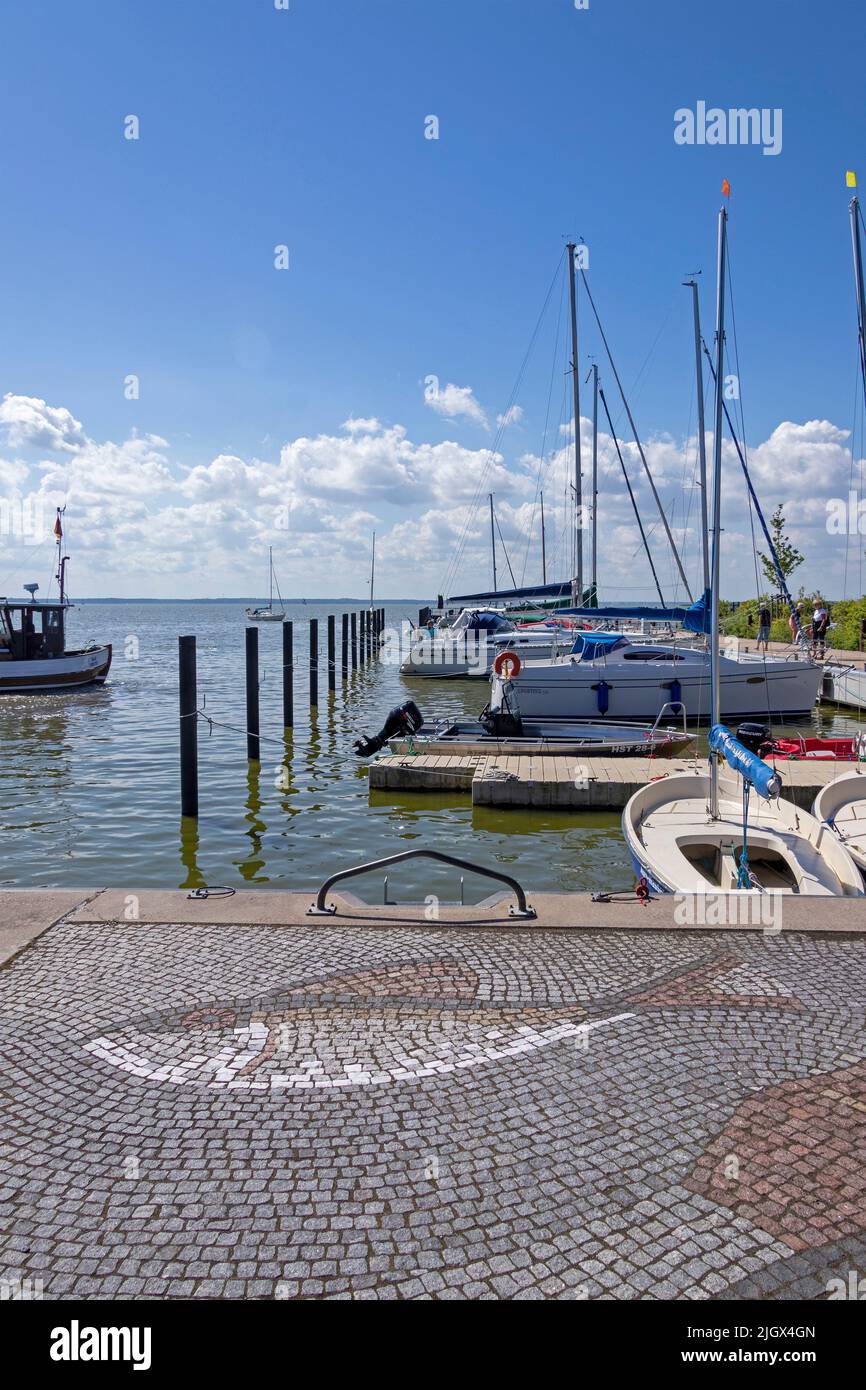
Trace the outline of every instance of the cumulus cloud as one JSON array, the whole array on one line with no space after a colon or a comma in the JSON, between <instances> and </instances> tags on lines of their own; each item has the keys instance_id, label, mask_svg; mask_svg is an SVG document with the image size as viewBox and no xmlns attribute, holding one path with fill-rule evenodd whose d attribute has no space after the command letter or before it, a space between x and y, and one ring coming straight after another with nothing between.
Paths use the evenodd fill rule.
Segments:
<instances>
[{"instance_id":1,"label":"cumulus cloud","mask_svg":"<svg viewBox=\"0 0 866 1390\"><path fill-rule=\"evenodd\" d=\"M470 386L461 387L449 382L443 388L435 378L430 378L425 393L425 402L432 410L445 417L453 419L465 418L489 430L489 426L486 414Z\"/></svg>"},{"instance_id":2,"label":"cumulus cloud","mask_svg":"<svg viewBox=\"0 0 866 1390\"><path fill-rule=\"evenodd\" d=\"M0 404L0 430L11 447L17 448L29 446L54 451L74 452L88 443L80 424L66 408L49 406L40 398L7 393Z\"/></svg>"},{"instance_id":3,"label":"cumulus cloud","mask_svg":"<svg viewBox=\"0 0 866 1390\"><path fill-rule=\"evenodd\" d=\"M514 404L507 409L504 413L497 415L496 422L499 427L504 428L520 423L524 417L524 412L521 406Z\"/></svg>"},{"instance_id":4,"label":"cumulus cloud","mask_svg":"<svg viewBox=\"0 0 866 1390\"><path fill-rule=\"evenodd\" d=\"M498 552L504 543L517 583L541 578L539 487L544 490L548 578L568 578L572 565L573 426L568 425L544 464L533 454L468 448L452 439L433 443L411 439L405 427L355 415L334 432L288 440L275 458L261 459L225 452L185 467L179 464L164 437L139 433L120 441L93 441L68 411L33 397L5 397L0 422L8 433L44 455L0 457L0 501L20 509L39 503L50 518L54 504L68 503L66 528L71 542L76 593L210 596L260 590L268 546L272 544L286 595L345 594L359 590L359 556L368 554L371 530L377 531L377 565L382 594L435 595L456 552L461 553L452 591L466 592L488 585L491 575L487 491L495 494ZM843 593L846 555L858 556L863 539L828 534L826 501L847 496L851 466L848 433L825 420L782 423L749 453L752 476L767 515L781 501L789 534L808 558L795 581ZM654 590L611 436L599 435L599 576L606 596L653 598ZM697 441L662 435L645 442L646 453L695 592L700 586L700 496L693 483ZM736 452L726 439L723 454L723 585L733 597L754 589L748 505ZM683 596L634 442L619 441L666 594ZM0 559L0 592L19 567L7 536ZM581 419L585 500L589 497L591 424ZM500 578L510 577L504 554L498 555ZM589 565L589 536L585 531L585 564Z\"/></svg>"}]
</instances>

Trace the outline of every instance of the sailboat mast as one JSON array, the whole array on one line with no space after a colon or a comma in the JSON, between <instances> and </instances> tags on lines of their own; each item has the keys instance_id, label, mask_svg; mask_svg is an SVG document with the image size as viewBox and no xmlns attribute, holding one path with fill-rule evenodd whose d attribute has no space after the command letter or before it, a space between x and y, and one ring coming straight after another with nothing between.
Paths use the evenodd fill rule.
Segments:
<instances>
[{"instance_id":1,"label":"sailboat mast","mask_svg":"<svg viewBox=\"0 0 866 1390\"><path fill-rule=\"evenodd\" d=\"M598 485L598 365L593 362L593 430L592 453L592 575L593 602L597 605L597 511Z\"/></svg>"},{"instance_id":2,"label":"sailboat mast","mask_svg":"<svg viewBox=\"0 0 866 1390\"><path fill-rule=\"evenodd\" d=\"M862 251L860 229L859 200L855 195L849 206L849 211L851 223L858 322L858 334L861 374L863 379L864 399L866 399L866 294L864 288Z\"/></svg>"},{"instance_id":3,"label":"sailboat mast","mask_svg":"<svg viewBox=\"0 0 866 1390\"><path fill-rule=\"evenodd\" d=\"M568 243L567 248L568 255L572 353L572 364L575 445L574 466L574 543L575 573L572 583L572 600L574 604L583 604L582 474L581 465L580 414L577 313L575 263L576 243Z\"/></svg>"},{"instance_id":4,"label":"sailboat mast","mask_svg":"<svg viewBox=\"0 0 866 1390\"><path fill-rule=\"evenodd\" d=\"M711 726L721 722L720 696L720 622L719 599L721 516L721 476L724 368L724 320L727 214L723 206L719 211L716 321L716 365L713 455L711 625ZM718 758L710 754L710 790L709 815L712 820L718 819Z\"/></svg>"},{"instance_id":5,"label":"sailboat mast","mask_svg":"<svg viewBox=\"0 0 866 1390\"><path fill-rule=\"evenodd\" d=\"M544 510L543 491L540 495L541 513L541 536L543 583L546 585L547 581L546 556L546 544L545 525Z\"/></svg>"},{"instance_id":6,"label":"sailboat mast","mask_svg":"<svg viewBox=\"0 0 866 1390\"><path fill-rule=\"evenodd\" d=\"M496 554L494 520L493 493L489 493L490 522L493 574L493 590L495 595L497 591L497 577Z\"/></svg>"},{"instance_id":7,"label":"sailboat mast","mask_svg":"<svg viewBox=\"0 0 866 1390\"><path fill-rule=\"evenodd\" d=\"M273 608L273 572L272 551L272 547L269 546L269 602L268 606L270 612Z\"/></svg>"},{"instance_id":8,"label":"sailboat mast","mask_svg":"<svg viewBox=\"0 0 866 1390\"><path fill-rule=\"evenodd\" d=\"M697 281L693 278L684 284L692 289L695 354L700 478L701 500L701 528L704 586L705 592L710 586L709 533L708 520L707 475L704 399L699 300Z\"/></svg>"}]
</instances>

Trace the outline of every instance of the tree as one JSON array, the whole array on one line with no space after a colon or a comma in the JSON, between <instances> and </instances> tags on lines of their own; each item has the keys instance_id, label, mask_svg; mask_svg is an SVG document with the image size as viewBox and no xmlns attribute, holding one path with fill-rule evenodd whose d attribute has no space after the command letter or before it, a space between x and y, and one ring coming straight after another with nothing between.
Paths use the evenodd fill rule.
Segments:
<instances>
[{"instance_id":1,"label":"tree","mask_svg":"<svg viewBox=\"0 0 866 1390\"><path fill-rule=\"evenodd\" d=\"M770 525L772 544L776 554L779 568L786 581L796 568L804 562L804 555L795 547L784 533L785 519L782 509L782 504L778 504L771 518ZM782 591L776 568L771 557L759 551L759 557L766 578L781 595Z\"/></svg>"}]
</instances>

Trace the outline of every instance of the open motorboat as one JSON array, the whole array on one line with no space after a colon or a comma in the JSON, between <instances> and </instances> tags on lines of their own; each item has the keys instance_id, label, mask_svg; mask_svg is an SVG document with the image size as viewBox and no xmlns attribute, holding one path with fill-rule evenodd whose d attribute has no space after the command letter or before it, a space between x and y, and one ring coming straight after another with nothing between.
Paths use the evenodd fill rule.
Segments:
<instances>
[{"instance_id":1,"label":"open motorboat","mask_svg":"<svg viewBox=\"0 0 866 1390\"><path fill-rule=\"evenodd\" d=\"M857 768L845 772L822 788L815 800L812 810L813 815L828 827L865 874L866 872L866 768Z\"/></svg>"},{"instance_id":2,"label":"open motorboat","mask_svg":"<svg viewBox=\"0 0 866 1390\"><path fill-rule=\"evenodd\" d=\"M618 633L579 633L569 654L545 661L530 657L513 676L524 718L532 720L587 719L654 720L664 703L684 701L692 721L707 723L710 717L711 656L707 648L650 643ZM739 655L737 659L720 655L721 715L724 720L799 717L810 714L817 700L822 677L822 668L807 658L786 660Z\"/></svg>"},{"instance_id":3,"label":"open motorboat","mask_svg":"<svg viewBox=\"0 0 866 1390\"><path fill-rule=\"evenodd\" d=\"M417 628L413 631L408 650L400 666L400 675L409 676L464 678L487 678L499 653L506 650L517 651L523 659L551 657L558 649L564 649L571 645L573 634L552 623L527 629L517 626L501 612L491 608L464 608L448 626L434 628Z\"/></svg>"},{"instance_id":4,"label":"open motorboat","mask_svg":"<svg viewBox=\"0 0 866 1390\"><path fill-rule=\"evenodd\" d=\"M272 547L269 547L269 601L267 607L249 607L245 609L246 616L252 622L283 622L285 618L285 609L277 586L278 597L280 597L280 609L275 609L273 603L273 593L275 580L272 555Z\"/></svg>"},{"instance_id":5,"label":"open motorboat","mask_svg":"<svg viewBox=\"0 0 866 1390\"><path fill-rule=\"evenodd\" d=\"M818 816L807 813L781 797L780 774L760 760L719 725L712 730L714 747L730 759L736 773L720 772L716 814L710 815L711 775L704 764L696 772L676 773L651 781L631 797L623 812L623 833L637 873L653 892L686 894L729 893L740 890L804 895L861 896L864 891L860 871L842 842ZM760 796L744 822L742 775Z\"/></svg>"},{"instance_id":6,"label":"open motorboat","mask_svg":"<svg viewBox=\"0 0 866 1390\"><path fill-rule=\"evenodd\" d=\"M527 722L521 716L512 683L496 678L491 703L475 721L440 720L427 723L412 700L390 712L384 728L376 737L357 741L356 748L361 756L369 756L388 745L389 751L400 754L419 753L464 755L480 753L503 756L532 754L668 758L679 755L694 742L694 735L687 732L685 707L666 706L654 725L593 722ZM663 717L680 723L662 724Z\"/></svg>"}]
</instances>

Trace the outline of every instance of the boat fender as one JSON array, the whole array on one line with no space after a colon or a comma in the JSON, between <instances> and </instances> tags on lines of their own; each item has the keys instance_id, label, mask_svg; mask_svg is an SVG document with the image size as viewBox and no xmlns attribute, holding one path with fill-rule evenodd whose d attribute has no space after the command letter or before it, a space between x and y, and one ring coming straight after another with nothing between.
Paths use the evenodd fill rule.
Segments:
<instances>
[{"instance_id":1,"label":"boat fender","mask_svg":"<svg viewBox=\"0 0 866 1390\"><path fill-rule=\"evenodd\" d=\"M511 680L515 679L520 673L522 663L518 654L514 650L507 649L497 654L493 664L493 669L496 675Z\"/></svg>"},{"instance_id":2,"label":"boat fender","mask_svg":"<svg viewBox=\"0 0 866 1390\"><path fill-rule=\"evenodd\" d=\"M605 680L591 686L597 692L597 709L600 714L605 714L609 707L609 694L610 686Z\"/></svg>"},{"instance_id":3,"label":"boat fender","mask_svg":"<svg viewBox=\"0 0 866 1390\"><path fill-rule=\"evenodd\" d=\"M670 696L670 703L679 704L681 703L682 688L679 680L675 678L671 681L669 686Z\"/></svg>"},{"instance_id":4,"label":"boat fender","mask_svg":"<svg viewBox=\"0 0 866 1390\"><path fill-rule=\"evenodd\" d=\"M414 702L410 700L390 711L382 729L377 735L371 738L367 736L355 741L354 746L359 757L369 757L383 748L390 738L400 735L411 735L417 733L424 723L423 716Z\"/></svg>"}]
</instances>

